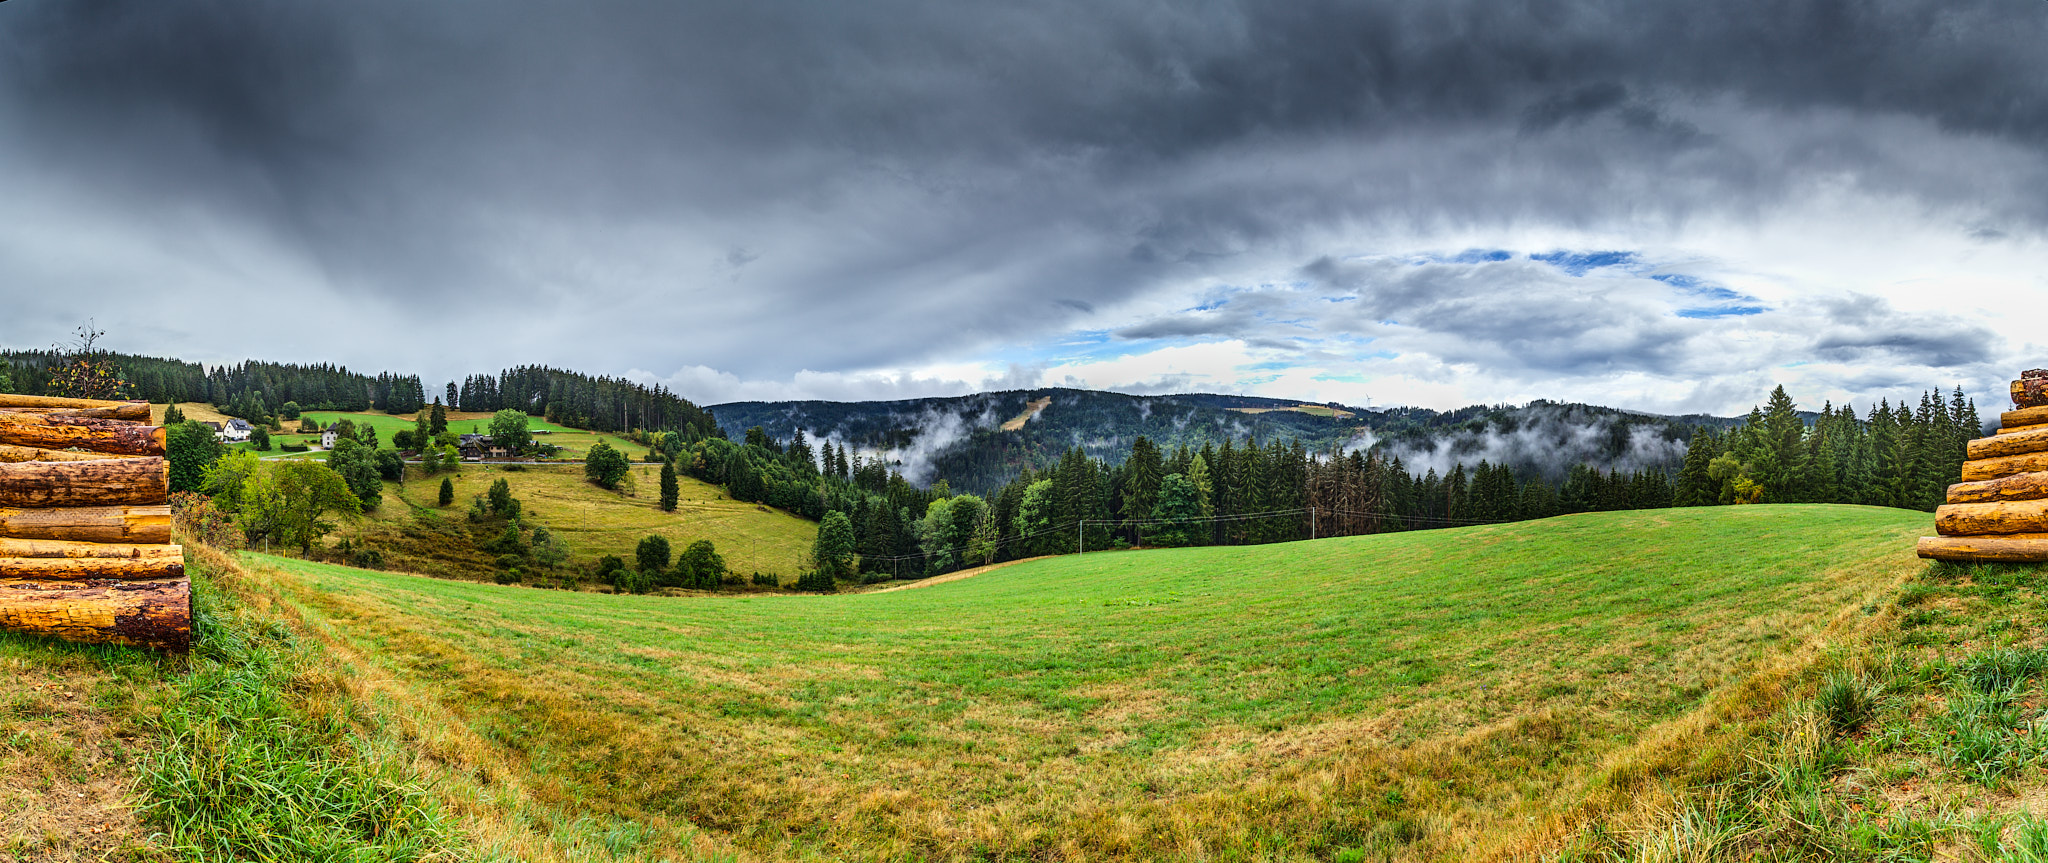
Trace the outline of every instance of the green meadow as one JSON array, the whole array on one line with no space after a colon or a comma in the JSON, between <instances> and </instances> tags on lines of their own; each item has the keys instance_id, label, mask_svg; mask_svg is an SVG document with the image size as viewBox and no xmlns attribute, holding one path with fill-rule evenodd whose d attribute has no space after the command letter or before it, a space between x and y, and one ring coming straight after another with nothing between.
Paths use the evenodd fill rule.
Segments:
<instances>
[{"instance_id":1,"label":"green meadow","mask_svg":"<svg viewBox=\"0 0 2048 863\"><path fill-rule=\"evenodd\" d=\"M637 597L498 587L246 554L247 579L438 728L448 771L517 783L521 816L479 816L479 841L521 857L559 857L563 824L629 826L628 859L1083 860L1509 859L1556 847L1584 819L1646 799L1643 783L1694 760L1745 764L1721 736L1762 721L1797 671L1923 567L1910 553L1924 513L1842 506L1774 506L1586 514L1535 522L1266 546L1101 553L1036 560L921 589L831 596Z\"/></svg>"}]
</instances>

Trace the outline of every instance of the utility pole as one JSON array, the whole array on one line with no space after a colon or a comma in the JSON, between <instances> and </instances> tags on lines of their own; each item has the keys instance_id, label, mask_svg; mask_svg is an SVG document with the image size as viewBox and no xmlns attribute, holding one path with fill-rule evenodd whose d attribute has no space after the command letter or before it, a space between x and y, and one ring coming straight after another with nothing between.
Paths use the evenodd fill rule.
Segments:
<instances>
[{"instance_id":1,"label":"utility pole","mask_svg":"<svg viewBox=\"0 0 2048 863\"><path fill-rule=\"evenodd\" d=\"M1317 539L1317 507L1310 507L1311 515L1311 541Z\"/></svg>"},{"instance_id":2,"label":"utility pole","mask_svg":"<svg viewBox=\"0 0 2048 863\"><path fill-rule=\"evenodd\" d=\"M1077 554L1085 554L1084 538L1085 534L1085 519L1081 519L1077 521Z\"/></svg>"}]
</instances>

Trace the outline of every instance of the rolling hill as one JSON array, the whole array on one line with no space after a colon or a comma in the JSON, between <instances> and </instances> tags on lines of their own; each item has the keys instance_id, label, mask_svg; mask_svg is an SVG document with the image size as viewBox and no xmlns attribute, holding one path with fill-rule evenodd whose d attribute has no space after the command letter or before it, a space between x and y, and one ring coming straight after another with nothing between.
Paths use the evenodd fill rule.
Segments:
<instances>
[{"instance_id":1,"label":"rolling hill","mask_svg":"<svg viewBox=\"0 0 2048 863\"><path fill-rule=\"evenodd\" d=\"M1114 464L1127 456L1133 440L1141 434L1170 449L1233 440L1299 440L1314 452L1382 445L1419 474L1432 467L1445 474L1456 462L1474 466L1484 458L1557 483L1573 464L1587 463L1605 470L1678 469L1694 427L1727 428L1740 420L1700 415L1669 417L1595 406L1538 401L1522 406L1474 406L1446 412L1417 408L1374 409L1245 396L1194 394L1136 396L1110 392L1055 388L984 393L960 397L853 403L812 401L727 403L710 407L728 438L740 439L755 425L784 441L800 429L809 437L833 440L899 463L906 477L919 484L944 477L953 488L981 493L1002 485L1024 468L1044 469L1075 445Z\"/></svg>"},{"instance_id":2,"label":"rolling hill","mask_svg":"<svg viewBox=\"0 0 2048 863\"><path fill-rule=\"evenodd\" d=\"M1456 859L1505 858L1559 848L1588 818L1624 815L1636 800L1670 800L1651 776L1678 777L1767 725L1788 684L1846 643L1922 565L1910 553L1925 514L1856 506L1771 506L1586 514L1535 522L1264 546L1104 553L1031 561L928 589L842 596L669 599L539 591L423 578L249 555L247 589L279 598L368 680L435 744L442 782L487 775L517 798L473 832L526 858L561 859L595 830L628 830L628 859Z\"/></svg>"},{"instance_id":3,"label":"rolling hill","mask_svg":"<svg viewBox=\"0 0 2048 863\"><path fill-rule=\"evenodd\" d=\"M695 540L711 539L733 572L773 574L789 584L805 566L817 531L816 523L771 507L731 499L720 488L682 476L677 511L665 512L658 508L658 466L634 465L630 481L615 493L589 483L580 464L511 466L469 463L456 473L384 484L384 503L335 537L382 550L392 568L458 578L491 579L501 571L491 555L478 551L461 529L471 500L502 478L521 502L525 519L543 525L568 546L570 568L585 570L601 555L615 555L630 561L639 542L647 536L664 536L678 552ZM452 477L456 502L445 508L436 505L441 477Z\"/></svg>"}]
</instances>

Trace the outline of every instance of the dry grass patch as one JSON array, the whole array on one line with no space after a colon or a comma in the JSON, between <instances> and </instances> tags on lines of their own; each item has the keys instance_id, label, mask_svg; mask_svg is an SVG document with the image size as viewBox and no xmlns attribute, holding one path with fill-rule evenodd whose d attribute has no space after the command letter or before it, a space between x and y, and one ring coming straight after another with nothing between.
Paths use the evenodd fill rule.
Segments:
<instances>
[{"instance_id":1,"label":"dry grass patch","mask_svg":"<svg viewBox=\"0 0 2048 863\"><path fill-rule=\"evenodd\" d=\"M816 535L816 523L786 512L726 497L721 488L685 477L679 480L681 494L676 512L663 512L658 506L658 466L636 465L624 492L607 491L585 480L581 465L502 466L469 464L456 473L425 477L413 473L405 484L385 483L385 502L356 530L384 536L406 531L420 532L414 523L421 518L462 521L473 498L484 495L495 480L505 479L521 503L523 516L544 525L570 547L570 566L584 566L609 553L631 562L637 544L648 535L664 536L678 552L698 539L710 539L733 571L746 575L756 572L778 574L787 583L802 569ZM455 486L455 502L446 508L438 506L437 497L441 478L450 478ZM463 552L462 560L480 560L484 557ZM461 561L451 560L450 564L460 574Z\"/></svg>"},{"instance_id":2,"label":"dry grass patch","mask_svg":"<svg viewBox=\"0 0 2048 863\"><path fill-rule=\"evenodd\" d=\"M64 861L149 861L169 859L163 851L150 845L133 811L132 768L134 757L148 744L134 721L139 699L152 688L154 657L108 648L89 648L0 634L0 848L9 860L37 863Z\"/></svg>"}]
</instances>

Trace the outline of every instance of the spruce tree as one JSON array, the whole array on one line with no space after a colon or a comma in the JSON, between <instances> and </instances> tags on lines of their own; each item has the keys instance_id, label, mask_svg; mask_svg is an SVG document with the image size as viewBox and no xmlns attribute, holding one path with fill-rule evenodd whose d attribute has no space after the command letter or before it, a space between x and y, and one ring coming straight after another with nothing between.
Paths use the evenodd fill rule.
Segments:
<instances>
[{"instance_id":1,"label":"spruce tree","mask_svg":"<svg viewBox=\"0 0 2048 863\"><path fill-rule=\"evenodd\" d=\"M1696 429L1689 445L1686 456L1674 490L1674 505L1681 507L1710 505L1714 503L1717 490L1708 473L1708 465L1717 452L1715 435L1708 429L1703 427Z\"/></svg>"},{"instance_id":2,"label":"spruce tree","mask_svg":"<svg viewBox=\"0 0 2048 863\"><path fill-rule=\"evenodd\" d=\"M449 505L454 501L455 493L451 478L444 477L443 481L440 486L437 500L439 506L445 507Z\"/></svg>"},{"instance_id":3,"label":"spruce tree","mask_svg":"<svg viewBox=\"0 0 2048 863\"><path fill-rule=\"evenodd\" d=\"M820 526L813 547L813 563L817 571L829 578L845 576L849 577L854 574L857 545L851 521L845 512L834 510L826 515Z\"/></svg>"},{"instance_id":4,"label":"spruce tree","mask_svg":"<svg viewBox=\"0 0 2048 863\"><path fill-rule=\"evenodd\" d=\"M660 478L660 507L663 511L672 512L676 510L679 497L679 485L673 461L665 461L661 469Z\"/></svg>"}]
</instances>

